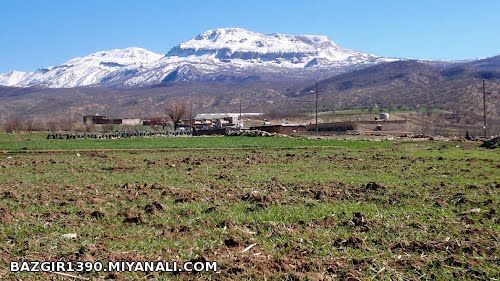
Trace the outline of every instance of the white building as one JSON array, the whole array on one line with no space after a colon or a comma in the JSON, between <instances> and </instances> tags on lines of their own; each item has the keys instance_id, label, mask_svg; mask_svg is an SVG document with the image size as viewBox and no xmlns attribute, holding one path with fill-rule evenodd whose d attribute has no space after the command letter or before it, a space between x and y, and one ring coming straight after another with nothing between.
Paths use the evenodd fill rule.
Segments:
<instances>
[{"instance_id":1,"label":"white building","mask_svg":"<svg viewBox=\"0 0 500 281\"><path fill-rule=\"evenodd\" d=\"M122 120L121 124L124 125L141 125L142 123L141 119L137 118L124 118L120 119Z\"/></svg>"},{"instance_id":2,"label":"white building","mask_svg":"<svg viewBox=\"0 0 500 281\"><path fill-rule=\"evenodd\" d=\"M240 116L243 117L251 117L262 116L264 113L240 113L225 113L207 113L203 114L197 114L195 117L195 124L204 124L210 127L213 126L227 126L238 125L239 127L243 127L243 120L240 120Z\"/></svg>"}]
</instances>

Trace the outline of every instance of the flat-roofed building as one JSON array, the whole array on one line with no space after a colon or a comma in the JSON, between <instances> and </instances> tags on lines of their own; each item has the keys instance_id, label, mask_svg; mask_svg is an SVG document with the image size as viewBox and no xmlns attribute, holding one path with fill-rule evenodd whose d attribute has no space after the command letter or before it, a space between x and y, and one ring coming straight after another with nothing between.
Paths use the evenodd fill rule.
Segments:
<instances>
[{"instance_id":1,"label":"flat-roofed building","mask_svg":"<svg viewBox=\"0 0 500 281\"><path fill-rule=\"evenodd\" d=\"M210 128L214 127L216 128L236 126L243 127L243 120L240 120L240 117L255 117L262 116L263 113L209 113L204 113L202 114L197 114L195 117L194 126L204 126Z\"/></svg>"}]
</instances>

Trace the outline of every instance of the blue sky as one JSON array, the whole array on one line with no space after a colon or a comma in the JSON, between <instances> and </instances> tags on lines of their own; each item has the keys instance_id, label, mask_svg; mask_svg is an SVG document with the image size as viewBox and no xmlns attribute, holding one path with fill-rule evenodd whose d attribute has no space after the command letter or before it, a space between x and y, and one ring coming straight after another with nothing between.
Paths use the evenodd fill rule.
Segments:
<instances>
[{"instance_id":1,"label":"blue sky","mask_svg":"<svg viewBox=\"0 0 500 281\"><path fill-rule=\"evenodd\" d=\"M60 64L73 57L87 55L95 51L136 46L164 54L176 44L189 39L208 29L220 27L240 27L263 33L324 34L343 47L385 56L412 58L443 59L465 59L486 57L500 54L500 0L349 0L342 1L332 0L285 1L279 0L193 0L189 1L117 0L0 0L0 72L15 70L33 70L42 67Z\"/></svg>"}]
</instances>

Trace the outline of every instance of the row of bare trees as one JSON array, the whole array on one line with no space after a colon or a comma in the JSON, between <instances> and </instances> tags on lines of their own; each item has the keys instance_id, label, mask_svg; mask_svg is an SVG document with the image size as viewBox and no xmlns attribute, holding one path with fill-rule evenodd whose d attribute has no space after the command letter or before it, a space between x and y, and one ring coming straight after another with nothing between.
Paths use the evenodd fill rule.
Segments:
<instances>
[{"instance_id":1,"label":"row of bare trees","mask_svg":"<svg viewBox=\"0 0 500 281\"><path fill-rule=\"evenodd\" d=\"M77 122L77 120L72 118L62 119L45 119L45 120L29 118L28 119L12 118L0 123L0 130L6 133L30 132L41 131L84 131L89 132L94 129L92 125L85 125Z\"/></svg>"},{"instance_id":2,"label":"row of bare trees","mask_svg":"<svg viewBox=\"0 0 500 281\"><path fill-rule=\"evenodd\" d=\"M25 119L17 118L13 118L0 122L0 130L6 133L31 132L38 131L73 131L88 132L95 131L95 126L91 124L83 124L74 118L46 119L41 119L29 118ZM178 101L170 102L165 108L165 112L168 118L173 123L175 130L181 121L181 120L187 116L188 114L189 103L185 100L180 100ZM114 125L101 125L103 131L111 131L114 129Z\"/></svg>"}]
</instances>

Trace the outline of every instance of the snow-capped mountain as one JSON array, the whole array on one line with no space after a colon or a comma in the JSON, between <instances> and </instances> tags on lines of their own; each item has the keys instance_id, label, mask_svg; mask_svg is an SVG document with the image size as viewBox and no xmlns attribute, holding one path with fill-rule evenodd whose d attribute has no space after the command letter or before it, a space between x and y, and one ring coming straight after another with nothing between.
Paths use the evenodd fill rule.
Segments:
<instances>
[{"instance_id":1,"label":"snow-capped mountain","mask_svg":"<svg viewBox=\"0 0 500 281\"><path fill-rule=\"evenodd\" d=\"M127 48L104 51L100 51L84 57L76 57L59 66L51 67L40 69L34 72L19 72L15 71L4 74L0 74L0 84L8 86L35 86L55 88L66 88L91 85L97 85L103 83L116 77L117 73L121 73L124 77L123 69L140 70L146 65L160 60L163 56L140 48ZM134 71L130 71L129 75L132 75Z\"/></svg>"},{"instance_id":2,"label":"snow-capped mountain","mask_svg":"<svg viewBox=\"0 0 500 281\"><path fill-rule=\"evenodd\" d=\"M97 52L87 56L74 58L61 65L42 69L32 72L22 72L14 71L0 75L0 85L26 87L32 86L56 88L65 88L85 86L105 86L128 87L146 86L179 81L202 81L248 79L278 79L298 77L306 78L326 76L367 65L393 60L342 48L324 36L314 35L262 34L239 28L222 28L207 31L186 42L174 47L165 55L157 54L141 48L131 48Z\"/></svg>"},{"instance_id":3,"label":"snow-capped mountain","mask_svg":"<svg viewBox=\"0 0 500 281\"><path fill-rule=\"evenodd\" d=\"M33 76L33 72L23 72L15 70L7 73L0 74L0 85L7 86L24 86L22 81L26 81L32 74Z\"/></svg>"},{"instance_id":4,"label":"snow-capped mountain","mask_svg":"<svg viewBox=\"0 0 500 281\"><path fill-rule=\"evenodd\" d=\"M173 48L166 56L187 57L208 57L215 58L221 61L241 60L241 61L257 63L267 62L278 63L285 63L289 67L303 68L311 59L324 59L328 61L335 61L358 60L361 62L371 58L375 59L376 57L361 53L344 49L338 46L325 36L309 35L300 35L296 36L281 34L272 34L266 35L249 31L239 28L231 28L227 29L217 29L208 31L201 34L196 37Z\"/></svg>"}]
</instances>

